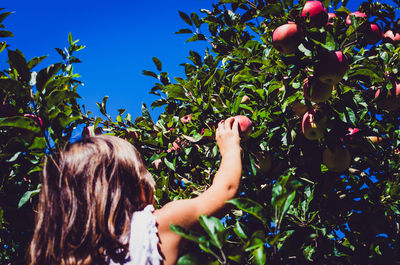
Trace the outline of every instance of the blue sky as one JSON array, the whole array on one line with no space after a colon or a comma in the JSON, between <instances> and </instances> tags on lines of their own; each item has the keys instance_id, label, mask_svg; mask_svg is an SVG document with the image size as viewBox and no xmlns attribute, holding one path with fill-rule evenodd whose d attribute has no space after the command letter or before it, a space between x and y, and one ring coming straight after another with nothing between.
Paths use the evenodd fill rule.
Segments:
<instances>
[{"instance_id":1,"label":"blue sky","mask_svg":"<svg viewBox=\"0 0 400 265\"><path fill-rule=\"evenodd\" d=\"M179 18L178 10L183 11L189 14L202 8L211 9L216 0L174 0L168 1L154 0L150 1L120 0L109 1L101 0L71 0L67 1L41 0L3 0L1 5L5 10L15 12L4 21L7 30L11 30L16 37L5 40L11 45L10 49L20 49L28 60L35 56L50 55L47 59L40 64L37 70L61 59L54 49L56 47L62 48L66 46L68 33L72 33L74 39L80 39L80 44L87 47L76 54L83 62L75 67L85 85L78 90L87 109L93 111L96 115L100 115L97 109L96 102L100 102L105 95L109 96L108 105L108 111L115 119L118 108L125 108L135 117L139 116L142 102L149 106L157 97L150 95L149 91L153 86L155 79L142 75L142 70L156 70L151 57L155 56L163 62L163 70L170 73L170 78L177 76L184 77L184 69L179 64L188 61L189 50L196 50L201 56L209 45L205 42L186 43L187 35L174 34L178 29L189 27ZM3 51L0 55L0 66L2 70L6 67L7 53ZM361 2L351 0L347 6L351 11L355 11ZM161 110L151 113L155 119ZM392 1L380 1L388 3Z\"/></svg>"}]
</instances>

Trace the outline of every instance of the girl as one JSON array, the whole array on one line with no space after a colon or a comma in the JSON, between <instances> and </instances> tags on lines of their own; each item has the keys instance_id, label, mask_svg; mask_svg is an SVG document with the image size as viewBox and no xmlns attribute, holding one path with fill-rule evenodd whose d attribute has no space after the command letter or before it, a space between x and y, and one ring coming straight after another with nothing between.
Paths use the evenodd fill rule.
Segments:
<instances>
[{"instance_id":1,"label":"girl","mask_svg":"<svg viewBox=\"0 0 400 265\"><path fill-rule=\"evenodd\" d=\"M85 138L66 147L64 151L47 160L44 169L35 230L29 252L31 265L38 264L60 264L64 265L77 264L135 264L139 265L150 264L175 264L184 239L170 230L170 224L191 228L197 223L200 214L212 215L224 213L225 201L234 197L238 189L242 170L240 140L238 123L233 117L219 123L216 133L216 139L222 158L220 166L209 189L196 198L170 202L160 209L154 211L154 203L153 190L155 183L150 174L146 169L137 150L129 143L117 137L104 135Z\"/></svg>"}]
</instances>

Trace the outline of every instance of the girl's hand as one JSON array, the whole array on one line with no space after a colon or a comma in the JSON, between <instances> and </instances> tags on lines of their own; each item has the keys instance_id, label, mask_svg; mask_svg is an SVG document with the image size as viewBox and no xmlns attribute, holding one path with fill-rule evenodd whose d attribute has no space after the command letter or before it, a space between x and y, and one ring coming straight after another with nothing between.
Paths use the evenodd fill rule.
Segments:
<instances>
[{"instance_id":1,"label":"girl's hand","mask_svg":"<svg viewBox=\"0 0 400 265\"><path fill-rule=\"evenodd\" d=\"M222 157L223 156L230 152L241 151L240 142L239 128L238 121L236 120L232 117L231 117L226 120L223 120L219 122L218 127L216 131L216 141L220 151Z\"/></svg>"}]
</instances>

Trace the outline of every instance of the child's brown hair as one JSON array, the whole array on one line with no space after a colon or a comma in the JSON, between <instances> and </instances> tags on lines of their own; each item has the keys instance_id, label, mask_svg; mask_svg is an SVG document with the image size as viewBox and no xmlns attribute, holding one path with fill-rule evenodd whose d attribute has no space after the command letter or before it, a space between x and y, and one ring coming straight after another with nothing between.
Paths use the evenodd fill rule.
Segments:
<instances>
[{"instance_id":1,"label":"child's brown hair","mask_svg":"<svg viewBox=\"0 0 400 265\"><path fill-rule=\"evenodd\" d=\"M154 203L153 191L154 182L150 174L145 167L138 151L129 143L117 137L102 135L83 139L67 146L65 150L47 159L43 170L42 189L40 194L34 234L29 251L31 265L38 264L108 264L107 259L111 257L115 262L122 261L128 253L128 240L131 217L134 211L142 210L146 205Z\"/></svg>"}]
</instances>

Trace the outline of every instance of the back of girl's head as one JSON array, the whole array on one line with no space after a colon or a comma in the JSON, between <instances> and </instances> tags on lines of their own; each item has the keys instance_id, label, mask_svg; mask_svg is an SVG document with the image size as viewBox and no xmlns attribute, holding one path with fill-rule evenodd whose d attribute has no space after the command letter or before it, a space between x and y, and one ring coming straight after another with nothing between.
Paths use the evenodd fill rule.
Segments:
<instances>
[{"instance_id":1,"label":"back of girl's head","mask_svg":"<svg viewBox=\"0 0 400 265\"><path fill-rule=\"evenodd\" d=\"M83 139L67 146L65 150L47 159L43 171L43 184L40 196L35 230L30 249L31 264L104 264L106 258L111 258L116 261L123 259L127 253L128 248L126 239L129 233L130 219L134 211L143 209L147 204L153 203L153 192L154 182L145 167L138 152L131 144L117 137L102 135Z\"/></svg>"}]
</instances>

